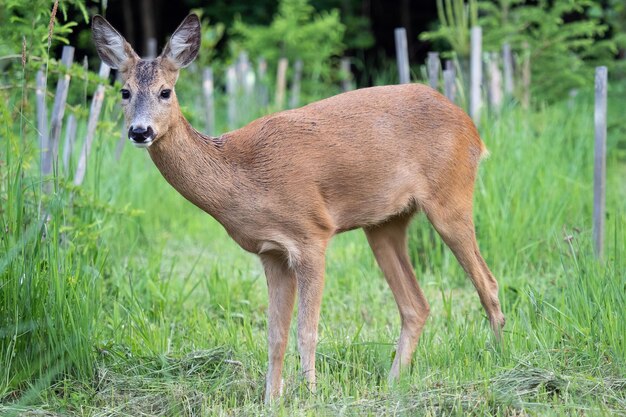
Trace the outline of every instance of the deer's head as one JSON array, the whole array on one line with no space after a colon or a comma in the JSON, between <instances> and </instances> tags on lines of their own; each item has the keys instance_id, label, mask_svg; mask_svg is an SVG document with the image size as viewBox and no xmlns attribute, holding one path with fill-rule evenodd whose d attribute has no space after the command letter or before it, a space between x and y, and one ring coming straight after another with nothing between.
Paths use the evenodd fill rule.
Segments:
<instances>
[{"instance_id":1,"label":"deer's head","mask_svg":"<svg viewBox=\"0 0 626 417\"><path fill-rule=\"evenodd\" d=\"M200 22L196 15L190 14L180 25L173 34L160 56L155 59L141 59L126 40L102 17L97 15L93 18L92 27L93 36L99 56L109 67L119 70L123 84L120 94L130 139L136 147L148 147L167 132L174 117L178 117L179 110L174 88L180 69L190 64L198 54L200 43Z\"/></svg>"}]
</instances>

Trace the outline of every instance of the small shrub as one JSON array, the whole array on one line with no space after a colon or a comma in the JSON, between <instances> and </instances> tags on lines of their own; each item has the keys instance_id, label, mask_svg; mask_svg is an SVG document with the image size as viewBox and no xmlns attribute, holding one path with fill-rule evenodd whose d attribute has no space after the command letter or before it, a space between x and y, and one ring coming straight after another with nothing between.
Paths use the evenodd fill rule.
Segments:
<instances>
[{"instance_id":1,"label":"small shrub","mask_svg":"<svg viewBox=\"0 0 626 417\"><path fill-rule=\"evenodd\" d=\"M332 57L340 55L344 51L343 37L345 30L345 25L341 23L338 9L317 14L307 0L281 0L278 12L269 26L256 26L248 25L239 19L235 21L232 32L237 38L235 49L246 50L254 59L262 56L266 58L271 68L275 69L280 58L285 57L292 63L299 59L303 60L303 90L310 92L313 85L321 83L328 86L332 80L331 74L332 62Z\"/></svg>"}]
</instances>

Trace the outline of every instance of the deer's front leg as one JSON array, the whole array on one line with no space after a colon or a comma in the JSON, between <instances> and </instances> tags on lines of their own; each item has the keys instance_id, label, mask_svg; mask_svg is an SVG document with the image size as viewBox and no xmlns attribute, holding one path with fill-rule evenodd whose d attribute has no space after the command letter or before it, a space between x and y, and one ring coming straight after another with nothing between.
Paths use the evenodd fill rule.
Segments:
<instances>
[{"instance_id":1,"label":"deer's front leg","mask_svg":"<svg viewBox=\"0 0 626 417\"><path fill-rule=\"evenodd\" d=\"M324 271L325 263L323 251L307 259L306 263L299 265L296 269L296 277L299 295L298 302L298 345L301 361L301 371L305 377L312 392L315 392L315 385L316 381L315 370L315 355L318 336L318 327L324 283Z\"/></svg>"},{"instance_id":2,"label":"deer's front leg","mask_svg":"<svg viewBox=\"0 0 626 417\"><path fill-rule=\"evenodd\" d=\"M268 318L268 353L269 359L266 383L265 402L269 403L272 399L281 395L282 387L282 372L284 357L288 339L289 330L296 292L296 283L295 274L288 267L285 259L277 254L262 254L261 258L264 268L268 286L269 297Z\"/></svg>"}]
</instances>

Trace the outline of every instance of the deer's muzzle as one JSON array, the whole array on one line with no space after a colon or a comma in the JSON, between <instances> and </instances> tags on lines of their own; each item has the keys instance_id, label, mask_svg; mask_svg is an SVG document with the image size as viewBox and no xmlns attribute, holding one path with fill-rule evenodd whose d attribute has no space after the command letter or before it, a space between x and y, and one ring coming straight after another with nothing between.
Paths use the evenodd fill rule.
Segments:
<instances>
[{"instance_id":1,"label":"deer's muzzle","mask_svg":"<svg viewBox=\"0 0 626 417\"><path fill-rule=\"evenodd\" d=\"M142 126L132 126L129 128L128 135L129 139L138 147L145 147L149 146L152 142L155 135L153 129L149 126L146 128Z\"/></svg>"}]
</instances>

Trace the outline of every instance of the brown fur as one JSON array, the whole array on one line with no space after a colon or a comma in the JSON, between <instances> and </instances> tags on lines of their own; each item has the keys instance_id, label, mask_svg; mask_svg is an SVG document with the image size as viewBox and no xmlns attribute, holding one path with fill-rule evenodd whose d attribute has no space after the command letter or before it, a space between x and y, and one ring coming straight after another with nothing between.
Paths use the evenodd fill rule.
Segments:
<instances>
[{"instance_id":1,"label":"brown fur","mask_svg":"<svg viewBox=\"0 0 626 417\"><path fill-rule=\"evenodd\" d=\"M431 88L417 84L367 88L338 95L300 108L263 117L242 128L215 138L207 137L194 130L182 116L175 95L167 103L157 98L161 88L173 88L180 66L190 58L187 54L182 61L167 54L169 44L163 56L149 63L129 57L123 76L126 87L136 95L145 94L142 111L147 112L156 136L148 152L165 179L187 199L219 221L242 248L260 256L266 273L269 290L269 365L266 394L267 401L280 394L282 366L296 290L299 294L298 337L302 371L313 388L315 383L314 359L324 275L324 255L328 242L336 233L363 227L378 262L394 294L402 319L402 329L390 378L397 378L402 367L408 365L429 312L429 306L416 280L407 252L407 227L414 213L423 210L471 278L497 335L505 322L498 299L498 285L481 256L476 242L472 216L472 194L479 160L486 151L474 125L465 113ZM131 123L135 115L136 100L125 104L126 119ZM186 37L194 27L189 17L184 23ZM145 83L146 68L151 68L152 83Z\"/></svg>"}]
</instances>

